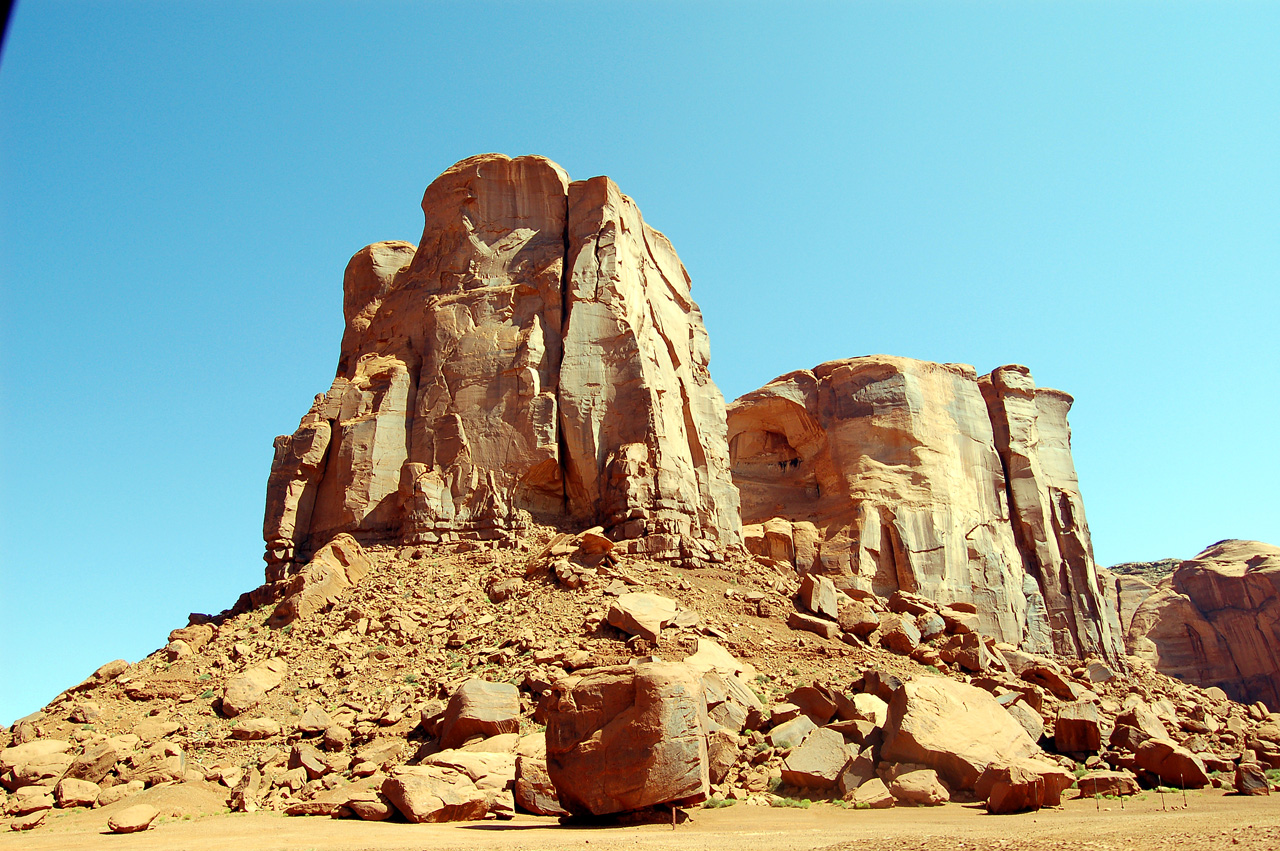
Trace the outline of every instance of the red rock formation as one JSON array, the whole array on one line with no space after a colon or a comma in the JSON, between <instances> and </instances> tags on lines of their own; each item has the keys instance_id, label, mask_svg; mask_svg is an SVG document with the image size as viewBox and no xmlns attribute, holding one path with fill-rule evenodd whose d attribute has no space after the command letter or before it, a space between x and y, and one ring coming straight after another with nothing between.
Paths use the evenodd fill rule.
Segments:
<instances>
[{"instance_id":1,"label":"red rock formation","mask_svg":"<svg viewBox=\"0 0 1280 851\"><path fill-rule=\"evenodd\" d=\"M424 193L425 228L420 245L383 241L355 254L344 276L345 329L336 379L292 435L277 438L264 523L269 581L286 576L293 564L342 531L366 540L428 542L460 532L485 537L523 526L530 513L607 526L616 537L662 536L663 555L700 555L698 539L735 544L740 538L736 492L729 478L722 396L709 378L709 342L684 269L667 239L644 223L634 203L605 177L572 184L561 168L545 158L487 155L466 159L441 174Z\"/></svg>"},{"instance_id":2,"label":"red rock formation","mask_svg":"<svg viewBox=\"0 0 1280 851\"><path fill-rule=\"evenodd\" d=\"M1118 610L1106 604L1106 591L1098 573L1071 451L1067 414L1074 399L1062 391L1036 387L1028 369L1017 365L998 368L979 382L990 413L995 439L1006 473L1015 535L1028 572L1036 579L1045 601L1054 651L1076 657L1096 652L1116 661L1124 655Z\"/></svg>"},{"instance_id":3,"label":"red rock formation","mask_svg":"<svg viewBox=\"0 0 1280 851\"><path fill-rule=\"evenodd\" d=\"M783 376L729 406L730 451L734 480L741 491L744 524L762 524L777 516L793 521L795 530L814 528L816 541L795 539L793 560L798 566L845 577L845 585L887 596L900 588L943 603L969 603L976 607L981 632L1040 653L1051 650L1081 656L1095 653L1115 662L1122 658L1118 621L1098 580L1070 450L1066 414L1071 397L1057 391L1036 390L1025 367L1005 367L980 380L972 367L877 355L832 362ZM747 529L748 543L762 535L768 544L767 530Z\"/></svg>"},{"instance_id":4,"label":"red rock formation","mask_svg":"<svg viewBox=\"0 0 1280 851\"><path fill-rule=\"evenodd\" d=\"M1252 541L1227 540L1214 544L1190 560L1184 562L1137 607L1127 638L1133 653L1151 663L1158 671L1204 687L1218 686L1233 699L1246 702L1262 701L1270 707L1280 706L1280 547Z\"/></svg>"}]
</instances>

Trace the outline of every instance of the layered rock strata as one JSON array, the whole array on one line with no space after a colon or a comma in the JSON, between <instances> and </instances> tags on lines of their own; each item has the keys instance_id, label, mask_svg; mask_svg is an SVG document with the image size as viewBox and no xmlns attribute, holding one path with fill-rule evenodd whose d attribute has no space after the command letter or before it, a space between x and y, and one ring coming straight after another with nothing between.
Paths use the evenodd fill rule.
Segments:
<instances>
[{"instance_id":1,"label":"layered rock strata","mask_svg":"<svg viewBox=\"0 0 1280 851\"><path fill-rule=\"evenodd\" d=\"M1228 540L1214 544L1190 560L1185 561L1144 598L1133 613L1126 640L1131 652L1167 675L1205 687L1217 686L1233 699L1244 702L1262 701L1269 707L1280 707L1280 547L1252 541Z\"/></svg>"},{"instance_id":2,"label":"layered rock strata","mask_svg":"<svg viewBox=\"0 0 1280 851\"><path fill-rule=\"evenodd\" d=\"M792 560L798 568L843 577L843 586L886 596L900 589L941 602L971 604L978 614L981 632L1035 652L1054 651L1080 657L1093 654L1118 662L1124 654L1097 575L1070 452L1066 414L1072 399L1059 391L1037 390L1024 367L1004 367L980 379L972 367L878 355L831 362L783 376L729 406L729 439L733 477L741 493L743 523L762 524L779 517L793 522ZM767 524L762 532L746 529L770 545Z\"/></svg>"},{"instance_id":3,"label":"layered rock strata","mask_svg":"<svg viewBox=\"0 0 1280 851\"><path fill-rule=\"evenodd\" d=\"M490 538L525 525L531 515L605 526L617 538L645 539L650 555L698 557L716 545L740 541L737 495L729 476L723 398L710 378L708 338L685 271L668 239L645 223L636 205L606 176L572 183L561 167L543 157L488 154L464 160L441 174L424 193L425 228L419 245L382 241L355 254L344 273L344 332L336 379L327 393L319 395L294 434L277 438L264 523L269 581L281 579L326 541L345 531L360 539L428 543L460 533Z\"/></svg>"}]
</instances>

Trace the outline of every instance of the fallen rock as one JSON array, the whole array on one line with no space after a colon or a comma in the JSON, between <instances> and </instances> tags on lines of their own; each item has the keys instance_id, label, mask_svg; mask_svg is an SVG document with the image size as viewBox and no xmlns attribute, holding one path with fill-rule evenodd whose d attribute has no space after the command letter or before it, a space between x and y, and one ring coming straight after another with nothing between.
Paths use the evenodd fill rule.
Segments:
<instances>
[{"instance_id":1,"label":"fallen rock","mask_svg":"<svg viewBox=\"0 0 1280 851\"><path fill-rule=\"evenodd\" d=\"M1136 753L1136 759L1138 766L1155 775L1166 785L1182 788L1202 788L1209 785L1210 781L1202 761L1187 749L1167 740L1151 739L1141 744Z\"/></svg>"},{"instance_id":2,"label":"fallen rock","mask_svg":"<svg viewBox=\"0 0 1280 851\"><path fill-rule=\"evenodd\" d=\"M843 769L856 754L851 754L845 744L843 736L838 732L824 728L818 728L809 733L798 747L793 748L783 761L781 775L783 783L796 787L818 789L831 789L835 787Z\"/></svg>"},{"instance_id":3,"label":"fallen rock","mask_svg":"<svg viewBox=\"0 0 1280 851\"><path fill-rule=\"evenodd\" d=\"M287 672L288 666L282 659L274 658L251 668L229 680L225 688L221 704L222 712L229 717L235 717L252 708L265 698L267 693L279 685Z\"/></svg>"},{"instance_id":4,"label":"fallen rock","mask_svg":"<svg viewBox=\"0 0 1280 851\"><path fill-rule=\"evenodd\" d=\"M674 600L654 594L638 592L631 592L619 596L611 603L607 618L609 624L631 635L638 635L655 644L658 642L663 627L674 620L677 614L678 606Z\"/></svg>"},{"instance_id":5,"label":"fallen rock","mask_svg":"<svg viewBox=\"0 0 1280 851\"><path fill-rule=\"evenodd\" d=\"M895 777L888 785L888 790L898 803L916 806L933 806L947 803L950 799L950 794L939 778L937 772L931 769L920 769L909 771Z\"/></svg>"},{"instance_id":6,"label":"fallen rock","mask_svg":"<svg viewBox=\"0 0 1280 851\"><path fill-rule=\"evenodd\" d=\"M788 614L787 624L791 629L807 631L828 639L833 640L839 637L840 629L838 624L820 617L805 614L797 611Z\"/></svg>"},{"instance_id":7,"label":"fallen rock","mask_svg":"<svg viewBox=\"0 0 1280 851\"><path fill-rule=\"evenodd\" d=\"M1101 747L1101 721L1096 703L1080 701L1061 705L1054 729L1054 746L1059 753L1096 753Z\"/></svg>"},{"instance_id":8,"label":"fallen rock","mask_svg":"<svg viewBox=\"0 0 1280 851\"><path fill-rule=\"evenodd\" d=\"M904 684L894 695L889 704L882 758L887 761L919 764L934 768L954 790L972 790L983 770L994 761L1010 762L1037 755L1040 751L1023 729L988 692L969 685L938 677L924 677Z\"/></svg>"},{"instance_id":9,"label":"fallen rock","mask_svg":"<svg viewBox=\"0 0 1280 851\"><path fill-rule=\"evenodd\" d=\"M1241 763L1235 768L1233 787L1237 793L1244 795L1270 795L1270 783L1262 766L1257 763Z\"/></svg>"},{"instance_id":10,"label":"fallen rock","mask_svg":"<svg viewBox=\"0 0 1280 851\"><path fill-rule=\"evenodd\" d=\"M801 580L799 595L802 605L814 614L835 621L838 616L838 603L835 585L828 576L809 573L804 575Z\"/></svg>"},{"instance_id":11,"label":"fallen rock","mask_svg":"<svg viewBox=\"0 0 1280 851\"><path fill-rule=\"evenodd\" d=\"M561 679L552 686L547 712L546 746L548 771L564 808L573 813L602 815L675 802L700 803L709 793L705 705L699 674L681 663L647 662L638 665L601 668Z\"/></svg>"},{"instance_id":12,"label":"fallen rock","mask_svg":"<svg viewBox=\"0 0 1280 851\"><path fill-rule=\"evenodd\" d=\"M840 606L837 617L837 621L841 630L859 637L864 638L879 628L880 622L878 614L863 602L858 600L847 600Z\"/></svg>"},{"instance_id":13,"label":"fallen rock","mask_svg":"<svg viewBox=\"0 0 1280 851\"><path fill-rule=\"evenodd\" d=\"M518 688L508 683L496 683L474 678L463 683L450 699L439 728L439 741L442 749L458 748L474 736L489 736L518 732L520 709Z\"/></svg>"},{"instance_id":14,"label":"fallen rock","mask_svg":"<svg viewBox=\"0 0 1280 851\"><path fill-rule=\"evenodd\" d=\"M65 809L75 807L92 807L96 802L101 789L96 783L70 778L64 778L56 785L55 796L58 806Z\"/></svg>"},{"instance_id":15,"label":"fallen rock","mask_svg":"<svg viewBox=\"0 0 1280 851\"><path fill-rule=\"evenodd\" d=\"M265 739L280 735L282 731L280 723L273 718L267 717L247 719L240 720L232 727L231 734L232 738L243 741L251 741Z\"/></svg>"},{"instance_id":16,"label":"fallen rock","mask_svg":"<svg viewBox=\"0 0 1280 851\"><path fill-rule=\"evenodd\" d=\"M483 819L487 812L486 797L467 776L454 770L433 766L406 766L397 769L382 785L381 792L407 820L413 823L432 823Z\"/></svg>"},{"instance_id":17,"label":"fallen rock","mask_svg":"<svg viewBox=\"0 0 1280 851\"><path fill-rule=\"evenodd\" d=\"M289 579L282 599L267 622L274 628L281 628L299 618L308 617L333 604L344 591L361 581L371 568L372 564L359 543L349 534L342 533L336 536L317 551L308 563Z\"/></svg>"},{"instance_id":18,"label":"fallen rock","mask_svg":"<svg viewBox=\"0 0 1280 851\"><path fill-rule=\"evenodd\" d=\"M156 807L146 804L139 804L121 810L110 817L107 823L109 829L115 833L131 833L147 830L161 813Z\"/></svg>"},{"instance_id":19,"label":"fallen rock","mask_svg":"<svg viewBox=\"0 0 1280 851\"><path fill-rule=\"evenodd\" d=\"M986 801L988 813L1002 814L1034 810L1047 806L1059 806L1062 792L1073 785L1075 777L1060 766L1034 759L1024 759L1013 762L994 762L986 768L975 786L975 794Z\"/></svg>"},{"instance_id":20,"label":"fallen rock","mask_svg":"<svg viewBox=\"0 0 1280 851\"><path fill-rule=\"evenodd\" d=\"M1113 797L1137 795L1139 788L1136 777L1129 771L1092 770L1085 773L1077 781L1079 798L1096 796Z\"/></svg>"},{"instance_id":21,"label":"fallen rock","mask_svg":"<svg viewBox=\"0 0 1280 851\"><path fill-rule=\"evenodd\" d=\"M849 799L856 808L866 808L873 809L890 808L894 806L895 802L894 796L879 777L874 777L869 779L857 788Z\"/></svg>"},{"instance_id":22,"label":"fallen rock","mask_svg":"<svg viewBox=\"0 0 1280 851\"><path fill-rule=\"evenodd\" d=\"M880 615L880 632L879 643L881 647L901 655L909 655L920 643L921 635L914 618L908 614L893 613L889 612Z\"/></svg>"}]
</instances>

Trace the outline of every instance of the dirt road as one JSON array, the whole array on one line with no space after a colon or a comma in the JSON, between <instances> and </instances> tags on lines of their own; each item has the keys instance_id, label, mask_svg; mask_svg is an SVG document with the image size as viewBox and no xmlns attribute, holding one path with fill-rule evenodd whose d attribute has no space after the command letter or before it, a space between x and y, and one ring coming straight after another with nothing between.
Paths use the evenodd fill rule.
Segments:
<instances>
[{"instance_id":1,"label":"dirt road","mask_svg":"<svg viewBox=\"0 0 1280 851\"><path fill-rule=\"evenodd\" d=\"M859 811L819 804L806 809L780 809L743 806L691 811L691 818L673 830L669 823L611 827L564 827L552 819L521 817L513 821L419 825L283 816L275 813L227 814L170 818L144 834L105 835L105 811L66 812L35 833L0 835L0 851L74 851L109 848L124 851L396 851L491 849L497 851L584 849L591 851L732 851L824 849L847 851L995 851L999 849L1110 851L1194 849L1198 851L1280 849L1280 798L1245 798L1213 792L1189 793L1185 810L1180 796L1166 796L1164 810L1159 796L1149 792L1121 808L1113 800L1100 809L1093 800L1069 801L1064 808L1011 816L988 816L977 806L950 805L938 808Z\"/></svg>"}]
</instances>

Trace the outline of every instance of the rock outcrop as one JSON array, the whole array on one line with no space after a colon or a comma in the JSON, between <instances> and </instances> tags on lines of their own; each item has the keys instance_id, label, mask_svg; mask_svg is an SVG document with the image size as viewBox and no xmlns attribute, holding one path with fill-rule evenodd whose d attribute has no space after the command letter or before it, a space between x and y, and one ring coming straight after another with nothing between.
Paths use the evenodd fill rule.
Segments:
<instances>
[{"instance_id":1,"label":"rock outcrop","mask_svg":"<svg viewBox=\"0 0 1280 851\"><path fill-rule=\"evenodd\" d=\"M1250 541L1226 540L1213 545L1181 565L1139 604L1134 612L1126 639L1132 653L1163 673L1204 687L1217 686L1233 699L1244 702L1261 701L1274 708L1280 704L1280 547Z\"/></svg>"},{"instance_id":2,"label":"rock outcrop","mask_svg":"<svg viewBox=\"0 0 1280 851\"><path fill-rule=\"evenodd\" d=\"M901 589L942 603L972 606L982 633L1033 651L1122 660L1119 625L1097 575L1070 450L1066 414L1071 397L1057 391L1036 389L1024 367L1003 367L980 379L972 367L877 355L831 362L783 376L729 406L729 437L733 476L741 494L743 522L747 545L777 559L784 554L798 569L835 575L841 587L888 596ZM774 517L790 521L790 539Z\"/></svg>"},{"instance_id":3,"label":"rock outcrop","mask_svg":"<svg viewBox=\"0 0 1280 851\"><path fill-rule=\"evenodd\" d=\"M614 538L644 539L647 554L673 558L704 558L709 546L740 541L737 494L729 476L723 398L710 378L708 338L684 268L667 238L644 222L636 205L605 176L572 183L561 167L543 157L488 154L463 160L443 173L427 188L422 204L426 221L420 245L383 241L355 254L344 273L344 331L336 379L291 435L277 438L264 523L269 581L278 581L334 536L348 532L360 540L429 543L460 534L491 538L527 525L530 515L605 527Z\"/></svg>"}]
</instances>

